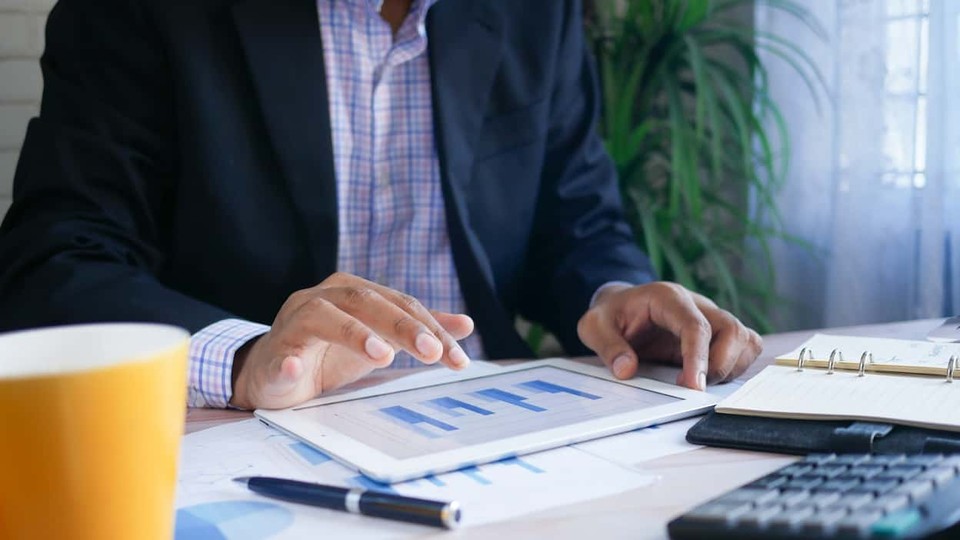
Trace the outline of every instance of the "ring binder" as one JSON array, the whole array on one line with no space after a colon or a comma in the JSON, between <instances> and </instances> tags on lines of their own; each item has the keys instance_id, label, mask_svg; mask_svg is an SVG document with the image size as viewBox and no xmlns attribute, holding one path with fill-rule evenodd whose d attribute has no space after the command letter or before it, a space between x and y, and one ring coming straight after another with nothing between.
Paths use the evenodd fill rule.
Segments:
<instances>
[{"instance_id":1,"label":"ring binder","mask_svg":"<svg viewBox=\"0 0 960 540\"><path fill-rule=\"evenodd\" d=\"M958 359L957 355L952 355L949 359L947 366L946 373L946 383L953 383L954 377L954 373Z\"/></svg>"},{"instance_id":2,"label":"ring binder","mask_svg":"<svg viewBox=\"0 0 960 540\"><path fill-rule=\"evenodd\" d=\"M827 370L827 374L830 375L834 374L836 364L837 356L840 362L844 361L843 357L843 353L838 349L834 349L831 353L828 361Z\"/></svg>"},{"instance_id":3,"label":"ring binder","mask_svg":"<svg viewBox=\"0 0 960 540\"><path fill-rule=\"evenodd\" d=\"M873 359L873 355L868 351L864 351L861 356L859 364L858 377L864 377L865 373L867 358L872 363Z\"/></svg>"},{"instance_id":4,"label":"ring binder","mask_svg":"<svg viewBox=\"0 0 960 540\"><path fill-rule=\"evenodd\" d=\"M802 373L804 363L806 359L813 360L813 351L807 348L803 348L801 351L797 361L797 371ZM810 358L804 358L808 356Z\"/></svg>"}]
</instances>

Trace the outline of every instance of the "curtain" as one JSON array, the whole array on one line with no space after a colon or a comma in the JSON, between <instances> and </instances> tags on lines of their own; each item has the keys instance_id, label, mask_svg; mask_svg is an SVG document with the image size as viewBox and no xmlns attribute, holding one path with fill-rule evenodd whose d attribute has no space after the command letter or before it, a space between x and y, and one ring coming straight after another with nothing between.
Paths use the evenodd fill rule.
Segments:
<instances>
[{"instance_id":1,"label":"curtain","mask_svg":"<svg viewBox=\"0 0 960 540\"><path fill-rule=\"evenodd\" d=\"M813 94L793 67L775 55L758 51L769 71L770 96L783 110L789 134L790 173L777 198L787 232L800 240L775 246L774 255L778 294L784 299L773 319L780 329L842 326L960 314L960 31L960 0L797 0L818 18L827 36L818 36L790 14L758 0L755 15L757 30L785 38L809 56L824 78Z\"/></svg>"}]
</instances>

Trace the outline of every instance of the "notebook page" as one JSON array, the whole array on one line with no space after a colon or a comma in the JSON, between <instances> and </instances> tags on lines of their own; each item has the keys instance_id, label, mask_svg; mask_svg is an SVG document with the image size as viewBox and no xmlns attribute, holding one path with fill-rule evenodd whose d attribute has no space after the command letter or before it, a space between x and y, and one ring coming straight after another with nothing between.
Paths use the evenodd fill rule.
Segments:
<instances>
[{"instance_id":1,"label":"notebook page","mask_svg":"<svg viewBox=\"0 0 960 540\"><path fill-rule=\"evenodd\" d=\"M716 406L716 410L721 413L802 419L883 421L928 428L960 431L960 382L949 383L943 378L873 373L860 377L854 372L837 372L831 375L821 370L805 370L801 372L794 368L782 366L769 366Z\"/></svg>"},{"instance_id":2,"label":"notebook page","mask_svg":"<svg viewBox=\"0 0 960 540\"><path fill-rule=\"evenodd\" d=\"M813 352L813 360L805 360L805 365L815 368L825 368L831 352L836 349L843 353L844 361L837 364L835 369L858 370L860 357L865 350L873 354L872 362L868 360L866 367L867 371L927 374L943 376L946 372L947 363L952 355L960 355L960 343L938 343L925 341L816 334L790 353L776 357L776 365L796 366L801 351L804 347Z\"/></svg>"}]
</instances>

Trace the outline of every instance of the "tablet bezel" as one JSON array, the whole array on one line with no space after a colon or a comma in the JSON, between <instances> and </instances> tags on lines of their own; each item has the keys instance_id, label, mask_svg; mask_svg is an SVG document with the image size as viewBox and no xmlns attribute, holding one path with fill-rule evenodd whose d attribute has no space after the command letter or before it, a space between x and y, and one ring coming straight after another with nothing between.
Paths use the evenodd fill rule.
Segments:
<instances>
[{"instance_id":1,"label":"tablet bezel","mask_svg":"<svg viewBox=\"0 0 960 540\"><path fill-rule=\"evenodd\" d=\"M614 378L607 368L566 359L547 359L530 361L474 374L467 371L452 379L425 385L418 381L397 381L388 388L373 387L313 400L307 405L281 410L256 410L255 415L268 424L315 447L337 461L379 482L390 483L414 479L517 456L642 428L707 412L719 400L709 394L645 378L636 378L624 381ZM503 439L406 459L394 458L335 429L310 420L304 409L326 404L357 400L426 387L430 387L531 369L543 366L550 366L674 397L677 401L647 408L510 437Z\"/></svg>"}]
</instances>

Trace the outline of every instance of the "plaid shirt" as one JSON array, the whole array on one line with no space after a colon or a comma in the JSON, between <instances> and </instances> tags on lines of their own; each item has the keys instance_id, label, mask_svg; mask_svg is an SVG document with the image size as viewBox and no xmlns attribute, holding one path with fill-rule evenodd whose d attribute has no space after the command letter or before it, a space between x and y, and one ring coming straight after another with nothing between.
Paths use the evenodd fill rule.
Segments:
<instances>
[{"instance_id":1,"label":"plaid shirt","mask_svg":"<svg viewBox=\"0 0 960 540\"><path fill-rule=\"evenodd\" d=\"M418 297L427 308L462 314L466 309L456 274L448 238L433 127L433 111L425 25L426 12L437 0L414 0L410 12L394 37L390 25L379 16L379 0L317 0L329 98L338 199L339 236L338 269ZM266 326L231 318L211 325L194 334L190 349L189 401L192 406L226 407L232 395L231 375L234 353L246 342L270 329ZM470 358L483 357L479 335L475 334L461 343ZM406 367L418 364L409 354L398 354L393 367Z\"/></svg>"}]
</instances>

